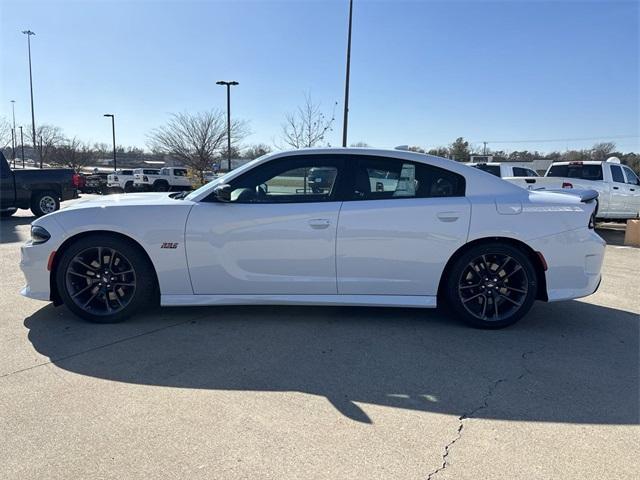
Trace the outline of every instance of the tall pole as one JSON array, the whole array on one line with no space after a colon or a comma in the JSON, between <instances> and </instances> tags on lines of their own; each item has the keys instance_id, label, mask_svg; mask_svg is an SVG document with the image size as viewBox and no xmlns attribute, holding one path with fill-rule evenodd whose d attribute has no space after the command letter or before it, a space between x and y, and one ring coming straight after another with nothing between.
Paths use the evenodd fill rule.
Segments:
<instances>
[{"instance_id":1,"label":"tall pole","mask_svg":"<svg viewBox=\"0 0 640 480\"><path fill-rule=\"evenodd\" d=\"M37 141L36 136L36 132L34 110L33 90L32 75L31 55L30 44L30 36L35 35L34 31L26 30L21 32L27 35L28 41L28 50L29 68L30 90L31 107L32 125L32 136L33 140L34 154L36 150L36 143ZM40 157L40 168L42 168L42 160Z\"/></svg>"},{"instance_id":2,"label":"tall pole","mask_svg":"<svg viewBox=\"0 0 640 480\"><path fill-rule=\"evenodd\" d=\"M347 147L348 114L349 104L349 93L350 71L351 46L352 28L352 22L353 0L350 0L349 5L348 37L347 48L346 70L345 87L344 112L343 127L343 133L342 146Z\"/></svg>"},{"instance_id":3,"label":"tall pole","mask_svg":"<svg viewBox=\"0 0 640 480\"><path fill-rule=\"evenodd\" d=\"M231 166L231 123L230 100L230 87L240 84L235 81L219 81L215 84L226 86L227 100L227 151L228 171L231 171L232 167Z\"/></svg>"},{"instance_id":4,"label":"tall pole","mask_svg":"<svg viewBox=\"0 0 640 480\"><path fill-rule=\"evenodd\" d=\"M25 167L25 160L24 147L23 132L23 128L24 127L20 126L21 138L21 142L22 160L22 164L23 170Z\"/></svg>"},{"instance_id":5,"label":"tall pole","mask_svg":"<svg viewBox=\"0 0 640 480\"><path fill-rule=\"evenodd\" d=\"M112 127L113 152L113 166L115 172L117 169L116 145L115 132L115 115L113 114L104 114L105 117L111 117Z\"/></svg>"},{"instance_id":6,"label":"tall pole","mask_svg":"<svg viewBox=\"0 0 640 480\"><path fill-rule=\"evenodd\" d=\"M15 100L11 100L12 108L13 125L12 130L12 145L13 163L15 168L15 164L16 152L15 153L17 140L16 138L17 134L15 122Z\"/></svg>"}]
</instances>

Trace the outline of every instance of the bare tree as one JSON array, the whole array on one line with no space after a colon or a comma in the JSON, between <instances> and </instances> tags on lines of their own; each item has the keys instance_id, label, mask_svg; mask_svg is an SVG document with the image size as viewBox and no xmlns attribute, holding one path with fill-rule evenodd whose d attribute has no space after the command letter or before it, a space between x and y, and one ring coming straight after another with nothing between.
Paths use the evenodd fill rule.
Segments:
<instances>
[{"instance_id":1,"label":"bare tree","mask_svg":"<svg viewBox=\"0 0 640 480\"><path fill-rule=\"evenodd\" d=\"M594 145L591 150L591 157L595 160L602 161L609 157L616 149L616 144L613 142L602 142Z\"/></svg>"},{"instance_id":2,"label":"bare tree","mask_svg":"<svg viewBox=\"0 0 640 480\"><path fill-rule=\"evenodd\" d=\"M148 136L148 144L153 152L170 155L180 160L188 167L197 172L201 180L204 180L204 172L211 169L215 158L226 146L226 117L224 113L218 110L214 110L195 114L183 113L172 114L168 123L153 130ZM239 143L247 134L246 122L237 120L232 122L231 129L232 146Z\"/></svg>"},{"instance_id":3,"label":"bare tree","mask_svg":"<svg viewBox=\"0 0 640 480\"><path fill-rule=\"evenodd\" d=\"M43 164L47 161L55 149L57 147L65 141L65 138L61 128L59 127L47 124L42 124L36 128L36 139L33 138L33 129L29 126L27 129L31 138L31 142L38 154L41 169Z\"/></svg>"},{"instance_id":4,"label":"bare tree","mask_svg":"<svg viewBox=\"0 0 640 480\"><path fill-rule=\"evenodd\" d=\"M243 154L243 158L250 159L254 159L262 156L271 152L271 148L267 145L263 144L250 145L252 146L247 147Z\"/></svg>"},{"instance_id":5,"label":"bare tree","mask_svg":"<svg viewBox=\"0 0 640 480\"><path fill-rule=\"evenodd\" d=\"M0 117L0 150L3 150L8 147L11 143L11 125L8 120L4 117Z\"/></svg>"},{"instance_id":6,"label":"bare tree","mask_svg":"<svg viewBox=\"0 0 640 480\"><path fill-rule=\"evenodd\" d=\"M96 155L94 150L89 145L82 142L76 137L69 139L55 149L51 156L52 162L59 165L63 165L72 168L76 171L78 171L83 167L88 165L95 159Z\"/></svg>"},{"instance_id":7,"label":"bare tree","mask_svg":"<svg viewBox=\"0 0 640 480\"><path fill-rule=\"evenodd\" d=\"M324 141L327 132L331 131L335 118L335 106L330 118L321 111L321 105L313 102L311 96L307 94L305 97L305 103L301 106L293 113L288 113L282 126L282 141L287 145L296 149L313 147Z\"/></svg>"}]
</instances>

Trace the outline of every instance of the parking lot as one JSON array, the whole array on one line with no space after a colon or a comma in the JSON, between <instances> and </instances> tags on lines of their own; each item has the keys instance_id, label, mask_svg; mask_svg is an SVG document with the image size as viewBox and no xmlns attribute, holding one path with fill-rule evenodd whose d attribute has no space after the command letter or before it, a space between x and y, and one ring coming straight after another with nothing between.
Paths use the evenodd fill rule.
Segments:
<instances>
[{"instance_id":1,"label":"parking lot","mask_svg":"<svg viewBox=\"0 0 640 480\"><path fill-rule=\"evenodd\" d=\"M624 233L619 227L599 230L608 243L602 285L596 294L581 300L552 304L537 303L529 315L512 328L496 331L473 330L437 311L407 309L303 307L242 307L170 309L152 310L120 325L92 325L76 319L67 309L20 297L19 245L29 236L30 211L1 222L2 289L0 331L0 478L88 479L93 478L360 478L364 479L635 478L640 467L639 393L640 249L622 246Z\"/></svg>"}]
</instances>

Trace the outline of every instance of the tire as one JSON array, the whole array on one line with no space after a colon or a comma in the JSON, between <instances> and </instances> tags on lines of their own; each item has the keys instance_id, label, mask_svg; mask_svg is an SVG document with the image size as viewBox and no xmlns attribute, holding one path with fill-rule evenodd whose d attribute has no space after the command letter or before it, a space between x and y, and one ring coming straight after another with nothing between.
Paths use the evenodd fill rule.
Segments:
<instances>
[{"instance_id":1,"label":"tire","mask_svg":"<svg viewBox=\"0 0 640 480\"><path fill-rule=\"evenodd\" d=\"M139 246L132 242L119 237L101 234L87 236L79 239L66 249L57 263L55 278L57 289L64 304L77 316L94 323L115 323L123 321L157 299L157 287L154 270L149 260Z\"/></svg>"},{"instance_id":2,"label":"tire","mask_svg":"<svg viewBox=\"0 0 640 480\"><path fill-rule=\"evenodd\" d=\"M479 245L463 253L451 266L447 274L445 293L446 304L455 315L470 325L478 328L493 329L506 327L515 323L529 311L537 295L537 277L535 269L527 254L520 249L507 244L495 242Z\"/></svg>"},{"instance_id":3,"label":"tire","mask_svg":"<svg viewBox=\"0 0 640 480\"><path fill-rule=\"evenodd\" d=\"M0 211L0 218L9 218L13 216L17 211L17 209L10 209L6 210Z\"/></svg>"},{"instance_id":4,"label":"tire","mask_svg":"<svg viewBox=\"0 0 640 480\"><path fill-rule=\"evenodd\" d=\"M42 192L38 192L33 195L31 201L31 210L36 217L40 217L49 213L59 210L60 206L60 202L56 193L51 191L44 191Z\"/></svg>"},{"instance_id":5,"label":"tire","mask_svg":"<svg viewBox=\"0 0 640 480\"><path fill-rule=\"evenodd\" d=\"M133 183L132 181L129 181L125 183L124 190L125 193L129 193L133 191L134 190Z\"/></svg>"},{"instance_id":6,"label":"tire","mask_svg":"<svg viewBox=\"0 0 640 480\"><path fill-rule=\"evenodd\" d=\"M153 190L157 192L166 192L170 190L169 184L167 182L163 181L158 181L153 184Z\"/></svg>"}]
</instances>

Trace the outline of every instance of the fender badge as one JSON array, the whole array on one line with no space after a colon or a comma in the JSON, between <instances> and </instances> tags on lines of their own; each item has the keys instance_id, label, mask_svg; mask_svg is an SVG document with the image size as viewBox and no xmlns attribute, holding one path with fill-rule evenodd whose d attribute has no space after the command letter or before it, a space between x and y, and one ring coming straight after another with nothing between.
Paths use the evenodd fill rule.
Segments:
<instances>
[{"instance_id":1,"label":"fender badge","mask_svg":"<svg viewBox=\"0 0 640 480\"><path fill-rule=\"evenodd\" d=\"M162 242L161 247L159 248L166 249L175 249L178 247L178 243L172 242Z\"/></svg>"}]
</instances>

